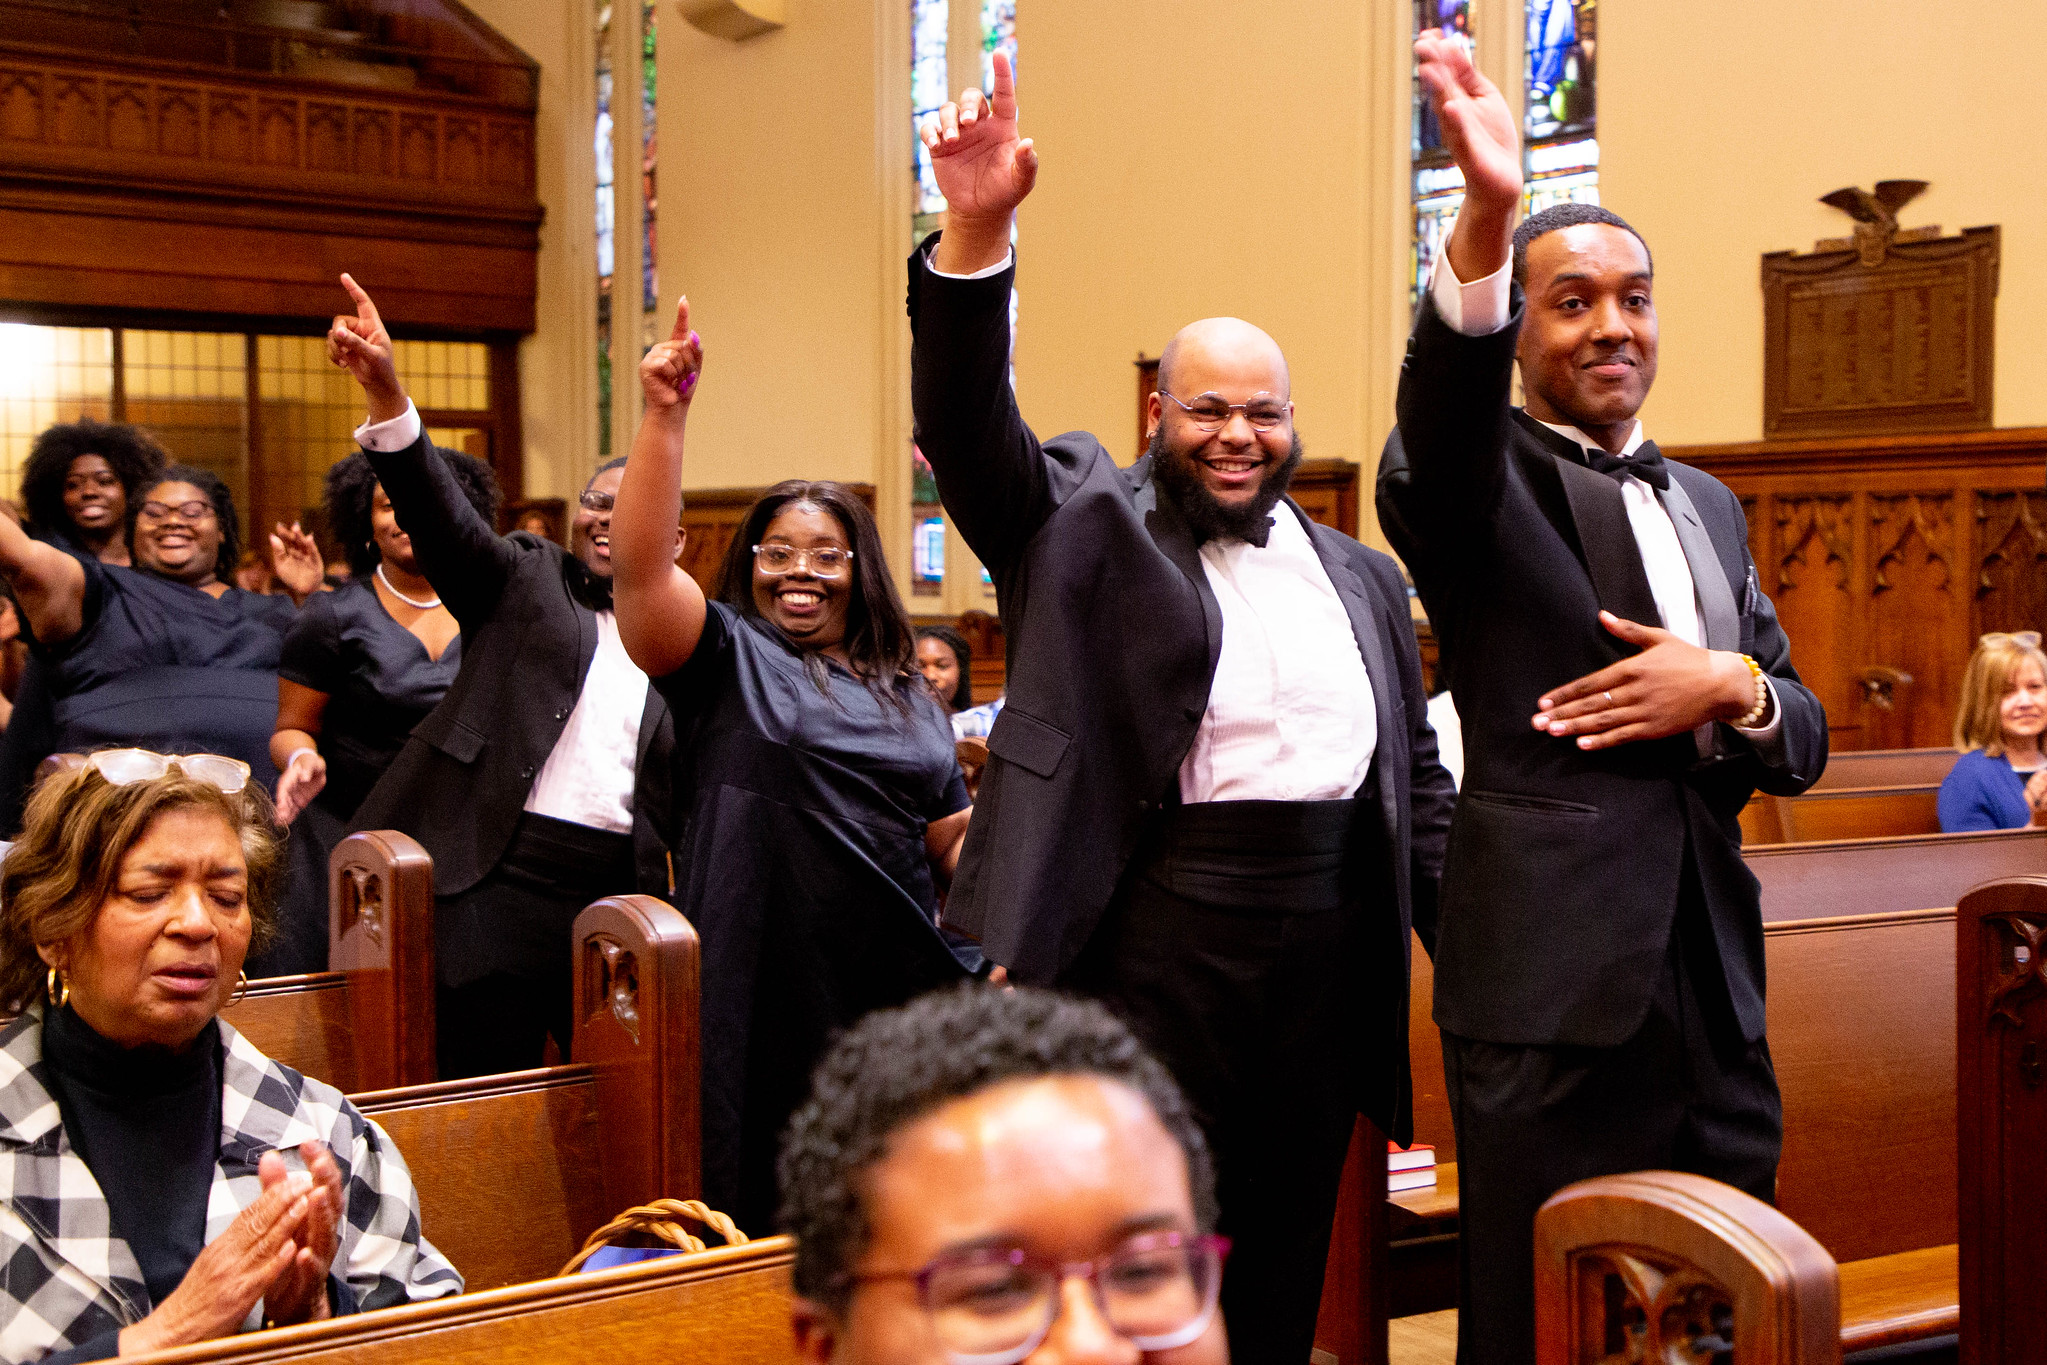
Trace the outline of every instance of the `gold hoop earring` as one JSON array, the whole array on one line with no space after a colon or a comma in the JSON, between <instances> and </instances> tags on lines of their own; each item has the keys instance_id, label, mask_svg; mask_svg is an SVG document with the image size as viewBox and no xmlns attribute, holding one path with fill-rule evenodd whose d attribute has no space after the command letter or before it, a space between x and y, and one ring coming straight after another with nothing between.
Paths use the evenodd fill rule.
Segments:
<instances>
[{"instance_id":1,"label":"gold hoop earring","mask_svg":"<svg viewBox=\"0 0 2047 1365\"><path fill-rule=\"evenodd\" d=\"M48 970L46 978L46 990L53 1007L62 1009L68 1002L70 992L68 984L63 975L56 966L52 965Z\"/></svg>"},{"instance_id":2,"label":"gold hoop earring","mask_svg":"<svg viewBox=\"0 0 2047 1365\"><path fill-rule=\"evenodd\" d=\"M245 996L249 987L249 979L244 969L238 975L238 980L235 988L229 998L227 1004L231 1006L237 1002Z\"/></svg>"}]
</instances>

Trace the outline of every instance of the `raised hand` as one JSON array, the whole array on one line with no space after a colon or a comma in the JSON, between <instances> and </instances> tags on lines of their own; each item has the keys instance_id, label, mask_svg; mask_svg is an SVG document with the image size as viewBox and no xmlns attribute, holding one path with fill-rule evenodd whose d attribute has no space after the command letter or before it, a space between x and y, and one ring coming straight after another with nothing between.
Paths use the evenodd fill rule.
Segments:
<instances>
[{"instance_id":1,"label":"raised hand","mask_svg":"<svg viewBox=\"0 0 2047 1365\"><path fill-rule=\"evenodd\" d=\"M317 751L308 749L296 753L280 777L276 788L275 803L279 822L288 826L324 788L327 776L325 759Z\"/></svg>"},{"instance_id":2,"label":"raised hand","mask_svg":"<svg viewBox=\"0 0 2047 1365\"><path fill-rule=\"evenodd\" d=\"M947 103L920 128L920 136L931 157L938 186L948 202L947 224L936 265L950 273L967 273L995 262L1007 251L1012 215L1034 186L1040 164L1032 140L1020 137L1014 72L1007 53L994 54L993 96L986 96L978 86L968 87L957 101ZM976 257L993 254L992 259L973 264L955 257L955 246Z\"/></svg>"},{"instance_id":3,"label":"raised hand","mask_svg":"<svg viewBox=\"0 0 2047 1365\"><path fill-rule=\"evenodd\" d=\"M295 522L288 527L279 522L270 537L273 571L297 604L303 605L304 601L320 588L325 572L324 558L315 539Z\"/></svg>"},{"instance_id":4,"label":"raised hand","mask_svg":"<svg viewBox=\"0 0 2047 1365\"><path fill-rule=\"evenodd\" d=\"M1641 625L1602 611L1598 619L1611 634L1641 648L1639 654L1547 692L1540 700L1531 726L1558 738L1576 737L1577 748L1590 750L1684 733L1708 722L1738 719L1748 713L1756 699L1753 676L1739 654L1701 649L1663 628Z\"/></svg>"},{"instance_id":5,"label":"raised hand","mask_svg":"<svg viewBox=\"0 0 2047 1365\"><path fill-rule=\"evenodd\" d=\"M641 360L639 372L648 411L684 415L691 401L702 373L703 353L701 339L690 325L690 311L687 296L680 299L670 338L653 346Z\"/></svg>"},{"instance_id":6,"label":"raised hand","mask_svg":"<svg viewBox=\"0 0 2047 1365\"><path fill-rule=\"evenodd\" d=\"M144 1319L123 1329L120 1334L120 1353L131 1354L225 1337L237 1331L251 1309L268 1294L304 1249L295 1237L306 1220L315 1191L315 1178L300 1172L266 1184L262 1194L196 1257L176 1289Z\"/></svg>"},{"instance_id":7,"label":"raised hand","mask_svg":"<svg viewBox=\"0 0 2047 1365\"><path fill-rule=\"evenodd\" d=\"M264 1296L265 1317L279 1326L323 1319L332 1311L326 1293L326 1280L339 1245L339 1223L344 1211L344 1196L339 1167L326 1144L308 1141L297 1148L314 1183L307 1196L307 1212L293 1240L298 1248L290 1264L274 1281ZM259 1163L259 1176L267 1187L292 1179L281 1156L274 1152L264 1154Z\"/></svg>"},{"instance_id":8,"label":"raised hand","mask_svg":"<svg viewBox=\"0 0 2047 1365\"><path fill-rule=\"evenodd\" d=\"M355 305L355 315L336 314L327 335L327 352L330 360L350 373L366 393L372 421L383 421L403 414L407 401L396 371L393 344L373 301L348 273L343 273L339 279Z\"/></svg>"},{"instance_id":9,"label":"raised hand","mask_svg":"<svg viewBox=\"0 0 2047 1365\"><path fill-rule=\"evenodd\" d=\"M1418 76L1436 112L1445 142L1464 177L1466 197L1447 251L1450 268L1464 284L1482 279L1505 263L1523 188L1519 121L1498 88L1474 67L1468 46L1436 30L1427 30L1415 43Z\"/></svg>"}]
</instances>

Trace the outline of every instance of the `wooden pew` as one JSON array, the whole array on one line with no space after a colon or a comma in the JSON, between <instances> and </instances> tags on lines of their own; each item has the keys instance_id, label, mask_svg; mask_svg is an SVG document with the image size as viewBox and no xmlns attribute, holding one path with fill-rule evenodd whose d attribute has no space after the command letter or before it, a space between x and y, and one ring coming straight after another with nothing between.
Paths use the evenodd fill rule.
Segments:
<instances>
[{"instance_id":1,"label":"wooden pew","mask_svg":"<svg viewBox=\"0 0 2047 1365\"><path fill-rule=\"evenodd\" d=\"M789 1237L775 1237L732 1248L719 1248L587 1274L562 1277L295 1327L248 1334L137 1357L150 1365L270 1365L291 1362L307 1365L506 1365L611 1358L638 1361L716 1362L720 1365L786 1365L794 1359L790 1280L794 1243Z\"/></svg>"},{"instance_id":2,"label":"wooden pew","mask_svg":"<svg viewBox=\"0 0 2047 1365\"><path fill-rule=\"evenodd\" d=\"M1927 748L1830 752L1827 764L1812 790L1830 790L1839 788L1938 785L1944 780L1959 756L1951 746Z\"/></svg>"},{"instance_id":3,"label":"wooden pew","mask_svg":"<svg viewBox=\"0 0 2047 1365\"><path fill-rule=\"evenodd\" d=\"M2047 829L2033 829L1829 841L1746 850L1743 860L1761 884L1762 911L1765 922L1856 914L1864 915L1954 906L1969 886L1996 878L2047 870Z\"/></svg>"},{"instance_id":4,"label":"wooden pew","mask_svg":"<svg viewBox=\"0 0 2047 1365\"><path fill-rule=\"evenodd\" d=\"M634 895L599 900L577 917L573 1065L355 1095L355 1104L384 1127L406 1159L420 1196L424 1234L461 1270L470 1289L487 1289L552 1276L579 1249L584 1239L620 1211L662 1197L692 1197L700 1191L699 943L681 912L654 898Z\"/></svg>"},{"instance_id":5,"label":"wooden pew","mask_svg":"<svg viewBox=\"0 0 2047 1365\"><path fill-rule=\"evenodd\" d=\"M1572 1185L1548 1200L1535 1219L1537 1365L1578 1365L1601 1360L1686 1361L1727 1358L1735 1365L1833 1365L1841 1359L1839 1285L1835 1262L1815 1239L1782 1213L1736 1189L1702 1177L1663 1170L1602 1177Z\"/></svg>"},{"instance_id":6,"label":"wooden pew","mask_svg":"<svg viewBox=\"0 0 2047 1365\"><path fill-rule=\"evenodd\" d=\"M415 841L393 830L352 834L339 843L330 859L330 972L252 981L245 996L223 1010L223 1017L270 1057L349 1093L428 1083L436 1077L433 1007L435 980L431 859Z\"/></svg>"},{"instance_id":7,"label":"wooden pew","mask_svg":"<svg viewBox=\"0 0 2047 1365\"><path fill-rule=\"evenodd\" d=\"M1961 1359L1964 1365L1993 1365L2037 1359L2047 1335L2047 1305L2032 1277L2047 1250L2047 1200L2041 1193L2040 1166L2047 1149L2047 1092L2042 1092L2043 1060L2047 1053L2047 877L2034 875L1981 885L1962 898L1957 915L1958 1152L1959 1156Z\"/></svg>"},{"instance_id":8,"label":"wooden pew","mask_svg":"<svg viewBox=\"0 0 2047 1365\"><path fill-rule=\"evenodd\" d=\"M1938 833L1937 805L1938 783L1815 789L1795 798L1757 794L1742 811L1744 846L1850 838L1881 837Z\"/></svg>"}]
</instances>

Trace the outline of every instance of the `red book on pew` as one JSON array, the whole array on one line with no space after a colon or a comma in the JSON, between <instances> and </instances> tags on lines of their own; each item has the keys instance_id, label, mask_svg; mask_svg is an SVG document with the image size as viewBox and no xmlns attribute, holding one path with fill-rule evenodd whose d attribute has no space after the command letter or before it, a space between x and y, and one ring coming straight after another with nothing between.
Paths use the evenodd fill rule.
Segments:
<instances>
[{"instance_id":1,"label":"red book on pew","mask_svg":"<svg viewBox=\"0 0 2047 1365\"><path fill-rule=\"evenodd\" d=\"M1432 1145L1423 1144L1403 1149L1388 1140L1388 1193L1434 1186L1437 1182L1435 1151Z\"/></svg>"}]
</instances>

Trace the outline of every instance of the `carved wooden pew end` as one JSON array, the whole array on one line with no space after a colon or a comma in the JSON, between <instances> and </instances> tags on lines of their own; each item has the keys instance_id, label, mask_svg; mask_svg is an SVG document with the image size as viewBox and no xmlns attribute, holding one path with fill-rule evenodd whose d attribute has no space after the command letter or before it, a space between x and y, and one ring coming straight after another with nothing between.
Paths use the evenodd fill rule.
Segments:
<instances>
[{"instance_id":1,"label":"carved wooden pew end","mask_svg":"<svg viewBox=\"0 0 2047 1365\"><path fill-rule=\"evenodd\" d=\"M1582 1181L1554 1195L1539 1212L1536 1224L1536 1358L1540 1365L1572 1365L1609 1359L1656 1361L1708 1359L1731 1348L1734 1365L1831 1365L1841 1358L1838 1272L1834 1261L1815 1239L1775 1209L1733 1188L1703 1177L1673 1172L1640 1172Z\"/></svg>"}]
</instances>

